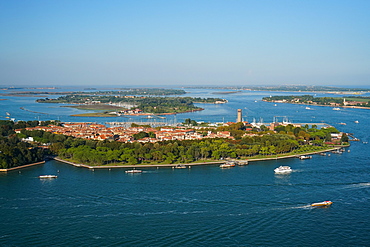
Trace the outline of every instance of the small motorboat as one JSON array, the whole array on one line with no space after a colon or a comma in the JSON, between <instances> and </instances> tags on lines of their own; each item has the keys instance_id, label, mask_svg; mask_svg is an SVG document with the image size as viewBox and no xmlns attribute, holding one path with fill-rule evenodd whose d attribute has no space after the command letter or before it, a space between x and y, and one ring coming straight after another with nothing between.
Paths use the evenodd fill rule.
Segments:
<instances>
[{"instance_id":1,"label":"small motorboat","mask_svg":"<svg viewBox=\"0 0 370 247\"><path fill-rule=\"evenodd\" d=\"M134 169L132 170L128 170L124 172L126 173L142 173L142 170L138 170Z\"/></svg>"},{"instance_id":2,"label":"small motorboat","mask_svg":"<svg viewBox=\"0 0 370 247\"><path fill-rule=\"evenodd\" d=\"M184 165L178 164L180 165L176 165L175 168L178 169L183 169L188 168Z\"/></svg>"},{"instance_id":3,"label":"small motorboat","mask_svg":"<svg viewBox=\"0 0 370 247\"><path fill-rule=\"evenodd\" d=\"M311 204L312 207L324 207L329 206L334 202L330 201L322 201L324 202L320 202Z\"/></svg>"},{"instance_id":4,"label":"small motorboat","mask_svg":"<svg viewBox=\"0 0 370 247\"><path fill-rule=\"evenodd\" d=\"M222 164L218 167L222 168L226 168L235 167L235 163L231 162L227 162L229 163Z\"/></svg>"},{"instance_id":5,"label":"small motorboat","mask_svg":"<svg viewBox=\"0 0 370 247\"><path fill-rule=\"evenodd\" d=\"M302 160L306 159L310 159L313 157L311 156L305 156L303 155L298 157Z\"/></svg>"},{"instance_id":6,"label":"small motorboat","mask_svg":"<svg viewBox=\"0 0 370 247\"><path fill-rule=\"evenodd\" d=\"M292 171L291 167L287 166L281 166L275 169L274 170L275 173L280 174L286 174L292 172Z\"/></svg>"},{"instance_id":7,"label":"small motorboat","mask_svg":"<svg viewBox=\"0 0 370 247\"><path fill-rule=\"evenodd\" d=\"M57 176L55 175L40 175L39 178L42 179L48 179L57 178Z\"/></svg>"}]
</instances>

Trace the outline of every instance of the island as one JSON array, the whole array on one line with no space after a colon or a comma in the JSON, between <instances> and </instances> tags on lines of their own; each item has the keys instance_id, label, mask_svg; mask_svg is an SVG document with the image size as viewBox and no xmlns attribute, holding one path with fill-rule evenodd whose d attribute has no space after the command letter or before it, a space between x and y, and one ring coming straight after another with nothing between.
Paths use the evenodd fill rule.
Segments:
<instances>
[{"instance_id":1,"label":"island","mask_svg":"<svg viewBox=\"0 0 370 247\"><path fill-rule=\"evenodd\" d=\"M349 97L316 97L312 95L303 95L299 96L295 95L289 96L277 96L263 97L262 100L267 102L282 103L302 104L311 105L328 106L337 107L360 108L370 109L370 97L353 96Z\"/></svg>"},{"instance_id":2,"label":"island","mask_svg":"<svg viewBox=\"0 0 370 247\"><path fill-rule=\"evenodd\" d=\"M211 89L216 89L233 90L240 91L238 90L255 91L270 91L293 92L319 92L335 94L361 94L365 93L370 92L369 88L343 88L339 87L319 86L296 85L282 85L278 86L230 86L218 87L214 86L186 87L187 88Z\"/></svg>"},{"instance_id":3,"label":"island","mask_svg":"<svg viewBox=\"0 0 370 247\"><path fill-rule=\"evenodd\" d=\"M45 158L56 157L60 160L81 166L102 168L146 166L155 167L160 165L169 166L176 164L213 164L233 160L244 161L263 160L287 158L339 149L349 145L349 136L328 125L323 127L282 123L272 123L268 126L256 126L246 122L228 123L217 127L207 126L194 126L192 119L188 119L180 126L165 126L154 128L150 126L133 125L129 127L107 127L101 124L91 123L61 123L57 121L20 121L16 122L5 120L0 121L1 136L0 141L0 168L2 172L15 167L22 167L26 164L38 162Z\"/></svg>"},{"instance_id":4,"label":"island","mask_svg":"<svg viewBox=\"0 0 370 247\"><path fill-rule=\"evenodd\" d=\"M86 88L85 91L12 91L11 93L3 94L1 95L14 96L26 96L49 95L86 95L84 96L93 95L109 95L118 96L139 95L155 95L159 96L178 95L183 95L187 93L184 90L178 89L151 88L123 88L112 90L102 90L98 91L94 88ZM31 88L16 88L18 89L33 89ZM13 89L14 90L15 88L8 88L7 90ZM57 88L48 88L51 89L59 89Z\"/></svg>"},{"instance_id":5,"label":"island","mask_svg":"<svg viewBox=\"0 0 370 247\"><path fill-rule=\"evenodd\" d=\"M153 114L158 115L174 114L198 111L204 110L202 108L194 105L194 103L210 103L215 104L226 103L228 100L217 98L203 98L181 97L160 97L138 96L126 96L88 95L77 95L73 94L59 97L56 99L50 99L48 98L35 100L40 103L60 103L75 104L64 107L72 107L85 110L99 110L104 112L73 115L76 116L110 116L133 115L149 115Z\"/></svg>"}]
</instances>

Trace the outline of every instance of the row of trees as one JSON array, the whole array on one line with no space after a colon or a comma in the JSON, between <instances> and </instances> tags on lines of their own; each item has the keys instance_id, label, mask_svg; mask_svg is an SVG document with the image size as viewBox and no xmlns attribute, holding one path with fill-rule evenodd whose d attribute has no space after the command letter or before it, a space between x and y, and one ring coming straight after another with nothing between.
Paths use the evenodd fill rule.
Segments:
<instances>
[{"instance_id":1,"label":"row of trees","mask_svg":"<svg viewBox=\"0 0 370 247\"><path fill-rule=\"evenodd\" d=\"M80 145L72 147L66 147L58 150L58 154L61 158L70 159L80 163L99 165L116 163L133 164L162 163L187 163L202 160L216 160L230 158L250 157L256 155L267 155L280 154L290 152L298 148L300 144L292 138L285 135L270 136L266 139L262 138L259 142L246 140L242 141L233 141L221 139L192 140L186 141L170 141L159 143L123 143L119 146L105 145L101 143L94 147L90 145Z\"/></svg>"},{"instance_id":2,"label":"row of trees","mask_svg":"<svg viewBox=\"0 0 370 247\"><path fill-rule=\"evenodd\" d=\"M22 126L36 126L38 123L31 121L27 122L23 122L16 124L12 121L4 120L0 120L0 168L5 169L26 164L37 162L43 160L44 154L42 150L37 148L34 148L31 144L20 141L22 140L15 133L14 129L18 128Z\"/></svg>"}]
</instances>

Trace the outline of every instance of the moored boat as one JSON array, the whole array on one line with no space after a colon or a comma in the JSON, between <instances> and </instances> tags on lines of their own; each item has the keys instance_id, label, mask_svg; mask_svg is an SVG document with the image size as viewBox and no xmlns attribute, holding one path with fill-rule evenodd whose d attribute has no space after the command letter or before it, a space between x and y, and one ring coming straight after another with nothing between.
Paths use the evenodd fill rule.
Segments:
<instances>
[{"instance_id":1,"label":"moored boat","mask_svg":"<svg viewBox=\"0 0 370 247\"><path fill-rule=\"evenodd\" d=\"M248 161L241 161L237 162L238 166L244 166L249 164Z\"/></svg>"},{"instance_id":2,"label":"moored boat","mask_svg":"<svg viewBox=\"0 0 370 247\"><path fill-rule=\"evenodd\" d=\"M177 165L174 167L177 169L184 169L187 167L184 165L179 165L181 164Z\"/></svg>"},{"instance_id":3,"label":"moored boat","mask_svg":"<svg viewBox=\"0 0 370 247\"><path fill-rule=\"evenodd\" d=\"M274 172L278 174L286 174L292 172L292 171L291 167L287 166L279 166L279 167L274 169Z\"/></svg>"},{"instance_id":4,"label":"moored boat","mask_svg":"<svg viewBox=\"0 0 370 247\"><path fill-rule=\"evenodd\" d=\"M228 168L236 166L235 165L235 163L231 162L227 162L229 163L222 164L218 167L223 168Z\"/></svg>"},{"instance_id":5,"label":"moored boat","mask_svg":"<svg viewBox=\"0 0 370 247\"><path fill-rule=\"evenodd\" d=\"M55 175L40 175L39 178L42 179L46 179L57 178L57 176Z\"/></svg>"},{"instance_id":6,"label":"moored boat","mask_svg":"<svg viewBox=\"0 0 370 247\"><path fill-rule=\"evenodd\" d=\"M322 207L329 206L334 202L330 201L322 201L324 202L320 202L311 204L312 207Z\"/></svg>"},{"instance_id":7,"label":"moored boat","mask_svg":"<svg viewBox=\"0 0 370 247\"><path fill-rule=\"evenodd\" d=\"M124 172L126 173L142 173L142 170L138 170L134 169L132 170L128 170Z\"/></svg>"},{"instance_id":8,"label":"moored boat","mask_svg":"<svg viewBox=\"0 0 370 247\"><path fill-rule=\"evenodd\" d=\"M307 156L303 155L298 157L302 160L306 159L310 159L313 157L311 156Z\"/></svg>"}]
</instances>

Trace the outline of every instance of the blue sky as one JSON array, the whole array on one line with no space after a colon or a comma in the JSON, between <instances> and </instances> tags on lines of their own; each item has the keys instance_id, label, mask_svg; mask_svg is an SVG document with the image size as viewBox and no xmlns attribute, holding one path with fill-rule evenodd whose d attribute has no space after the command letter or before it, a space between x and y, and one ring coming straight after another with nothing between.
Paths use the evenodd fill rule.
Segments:
<instances>
[{"instance_id":1,"label":"blue sky","mask_svg":"<svg viewBox=\"0 0 370 247\"><path fill-rule=\"evenodd\" d=\"M82 1L0 0L0 85L67 85L100 86L114 85L121 86L134 85L157 86L172 85L176 86L201 85L209 86L240 85L270 85L295 84L343 86L348 85L370 85L370 0L312 0L308 1L292 0L198 0L176 1L144 0L130 1L120 0L100 1L90 0Z\"/></svg>"}]
</instances>

